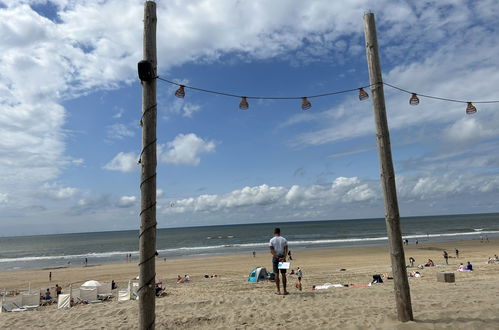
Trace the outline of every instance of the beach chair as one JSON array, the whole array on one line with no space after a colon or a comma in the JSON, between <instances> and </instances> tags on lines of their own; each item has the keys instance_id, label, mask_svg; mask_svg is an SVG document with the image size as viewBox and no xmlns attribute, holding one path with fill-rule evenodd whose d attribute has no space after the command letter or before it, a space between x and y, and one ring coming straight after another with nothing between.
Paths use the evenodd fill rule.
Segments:
<instances>
[{"instance_id":1,"label":"beach chair","mask_svg":"<svg viewBox=\"0 0 499 330\"><path fill-rule=\"evenodd\" d=\"M11 302L7 302L2 304L2 312L13 312L11 311L17 307Z\"/></svg>"},{"instance_id":2,"label":"beach chair","mask_svg":"<svg viewBox=\"0 0 499 330\"><path fill-rule=\"evenodd\" d=\"M21 306L15 302L10 303L15 307L10 309L11 312L24 312L29 310Z\"/></svg>"}]
</instances>

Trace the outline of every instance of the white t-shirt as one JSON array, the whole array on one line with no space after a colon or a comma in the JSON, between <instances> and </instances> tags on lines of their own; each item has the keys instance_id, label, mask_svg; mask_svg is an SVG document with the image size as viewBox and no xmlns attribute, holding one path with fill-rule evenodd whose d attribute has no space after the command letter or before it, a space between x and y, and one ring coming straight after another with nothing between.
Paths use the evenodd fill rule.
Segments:
<instances>
[{"instance_id":1,"label":"white t-shirt","mask_svg":"<svg viewBox=\"0 0 499 330\"><path fill-rule=\"evenodd\" d=\"M285 248L288 244L287 245L287 241L284 237L280 236L275 236L270 240L269 245L271 247L273 247L277 255L284 255L285 251Z\"/></svg>"}]
</instances>

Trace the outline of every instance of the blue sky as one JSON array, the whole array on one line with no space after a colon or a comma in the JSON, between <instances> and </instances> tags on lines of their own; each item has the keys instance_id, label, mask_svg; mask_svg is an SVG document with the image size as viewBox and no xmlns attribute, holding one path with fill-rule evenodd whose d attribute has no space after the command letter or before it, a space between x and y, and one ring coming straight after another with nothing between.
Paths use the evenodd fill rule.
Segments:
<instances>
[{"instance_id":1,"label":"blue sky","mask_svg":"<svg viewBox=\"0 0 499 330\"><path fill-rule=\"evenodd\" d=\"M135 67L142 58L143 1L40 0L0 1L0 172L0 235L135 229L139 227L139 173L141 89ZM158 70L161 77L194 86L242 95L300 96L318 94L368 85L362 17L370 9L376 16L384 81L418 93L468 100L497 100L499 80L499 35L497 25L499 12L495 1L464 2L446 1L266 1L197 0L191 1L158 1ZM249 111L238 110L239 100L186 89L185 100L174 98L175 87L158 80L158 225L164 227L236 223L384 217L371 100L359 102L356 92L310 100L313 108L302 112L299 101L250 101ZM478 112L471 116L465 114L466 105L421 98L418 107L408 105L408 95L385 86L385 92L401 216L499 211L499 127L499 104L477 104Z\"/></svg>"}]
</instances>

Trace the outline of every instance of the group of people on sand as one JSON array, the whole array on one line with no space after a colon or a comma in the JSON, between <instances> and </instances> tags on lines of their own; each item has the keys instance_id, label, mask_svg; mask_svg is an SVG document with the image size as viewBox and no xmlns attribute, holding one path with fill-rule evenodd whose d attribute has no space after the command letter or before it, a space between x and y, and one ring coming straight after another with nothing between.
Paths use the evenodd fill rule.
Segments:
<instances>
[{"instance_id":1,"label":"group of people on sand","mask_svg":"<svg viewBox=\"0 0 499 330\"><path fill-rule=\"evenodd\" d=\"M190 282L190 276L187 274L185 274L183 278L179 275L178 274L176 283L180 284L181 283L186 283Z\"/></svg>"},{"instance_id":2,"label":"group of people on sand","mask_svg":"<svg viewBox=\"0 0 499 330\"><path fill-rule=\"evenodd\" d=\"M495 263L499 262L499 256L498 258L497 254L495 254L494 257L490 257L487 262L489 264Z\"/></svg>"},{"instance_id":3,"label":"group of people on sand","mask_svg":"<svg viewBox=\"0 0 499 330\"><path fill-rule=\"evenodd\" d=\"M53 302L53 298L49 288L47 288L44 294L40 296L41 300L43 300L45 304L50 304ZM57 298L62 292L62 287L57 284L56 283L55 289Z\"/></svg>"},{"instance_id":4,"label":"group of people on sand","mask_svg":"<svg viewBox=\"0 0 499 330\"><path fill-rule=\"evenodd\" d=\"M457 270L459 272L469 272L473 271L473 267L471 263L468 261L466 266L465 267L463 263L460 263L460 265Z\"/></svg>"}]
</instances>

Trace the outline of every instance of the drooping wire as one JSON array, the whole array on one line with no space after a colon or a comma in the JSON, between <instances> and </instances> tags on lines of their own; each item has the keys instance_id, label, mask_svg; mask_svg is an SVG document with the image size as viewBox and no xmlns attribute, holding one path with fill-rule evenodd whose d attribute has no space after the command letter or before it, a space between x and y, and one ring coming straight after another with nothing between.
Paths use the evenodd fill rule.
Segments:
<instances>
[{"instance_id":1,"label":"drooping wire","mask_svg":"<svg viewBox=\"0 0 499 330\"><path fill-rule=\"evenodd\" d=\"M413 91L411 91L395 86L385 82L383 82L383 84L392 88L412 95L414 94L420 97L421 97L440 100L445 101L459 103L466 103L464 104L471 103L478 104L495 103L499 103L499 100L485 101L469 101L454 99L423 94L417 93Z\"/></svg>"},{"instance_id":2,"label":"drooping wire","mask_svg":"<svg viewBox=\"0 0 499 330\"><path fill-rule=\"evenodd\" d=\"M344 90L336 91L320 94L305 96L291 96L287 97L271 96L246 96L212 90L210 90L182 84L162 78L158 76L157 79L179 87L182 86L185 88L213 94L231 97L237 98L242 99L240 98L263 100L301 100L305 97L308 99L328 96L346 93L357 91L361 88L367 88L373 86L375 84L358 87Z\"/></svg>"}]
</instances>

